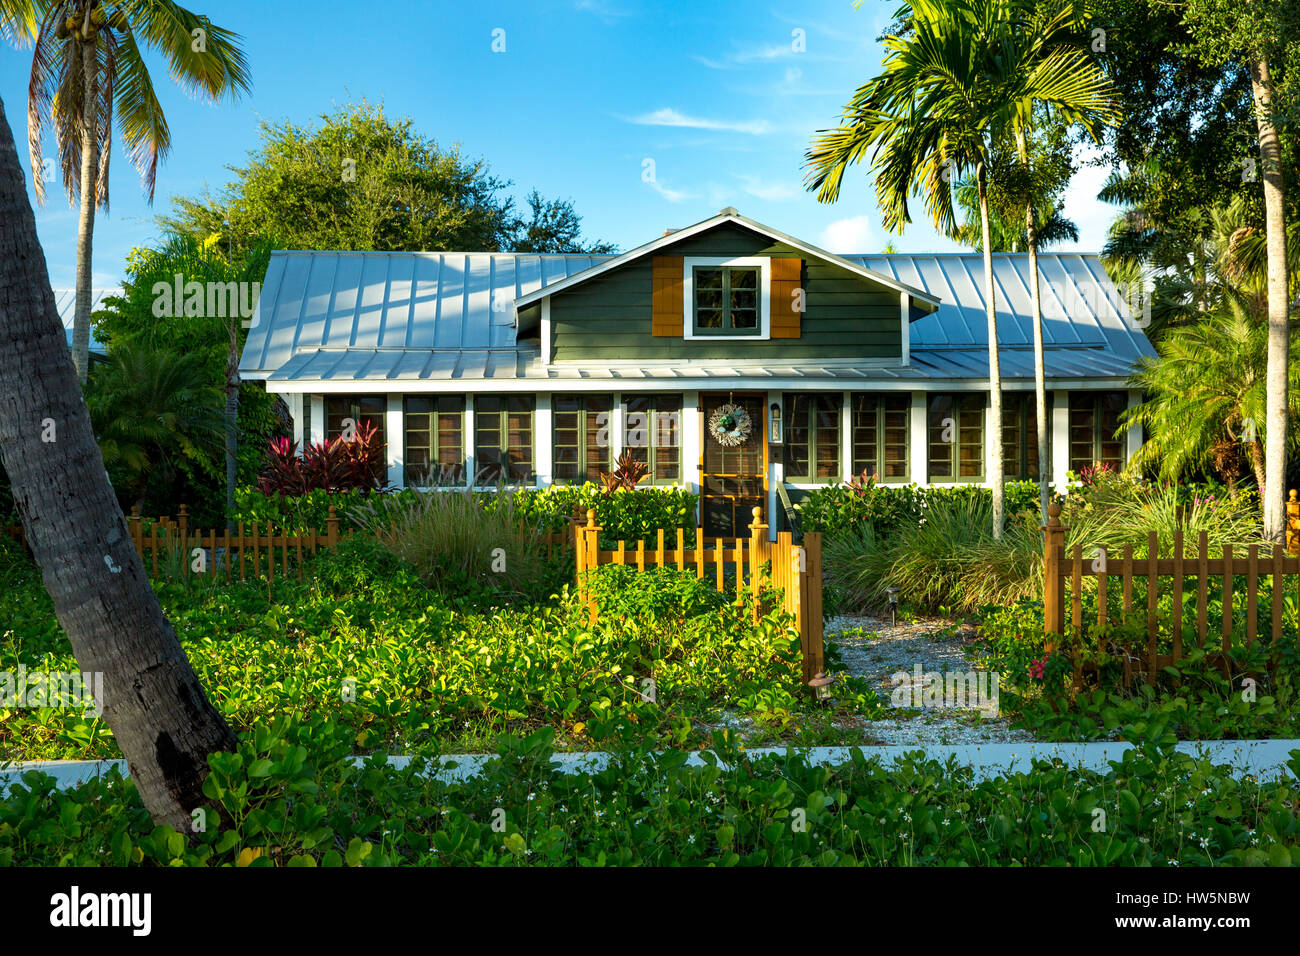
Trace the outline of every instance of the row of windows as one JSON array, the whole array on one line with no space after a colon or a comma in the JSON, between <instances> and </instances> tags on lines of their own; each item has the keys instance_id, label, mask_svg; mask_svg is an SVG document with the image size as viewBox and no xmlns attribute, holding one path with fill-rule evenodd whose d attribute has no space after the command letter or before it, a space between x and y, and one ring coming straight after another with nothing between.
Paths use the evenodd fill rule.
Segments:
<instances>
[{"instance_id":1,"label":"row of windows","mask_svg":"<svg viewBox=\"0 0 1300 956\"><path fill-rule=\"evenodd\" d=\"M985 477L984 428L988 398L982 393L938 393L927 396L927 474L931 482L983 481ZM910 482L909 451L910 395L853 393L850 408L852 474L873 474L881 481ZM841 473L841 397L835 394L785 395L786 478L794 482L836 481ZM1123 441L1115 436L1128 398L1124 392L1071 392L1069 412L1070 469L1077 471L1103 463L1117 469L1123 466ZM1004 477L1011 479L1037 479L1039 475L1038 434L1033 394L1017 393L1003 395L1003 445Z\"/></svg>"},{"instance_id":2,"label":"row of windows","mask_svg":"<svg viewBox=\"0 0 1300 956\"><path fill-rule=\"evenodd\" d=\"M466 449L464 396L409 396L404 399L405 483L419 486L464 484ZM522 395L476 397L474 406L473 449L477 473L476 484L527 483L535 480L534 443L535 397ZM556 482L598 480L601 473L613 470L613 395L554 396L553 401L553 477ZM647 465L647 481L669 484L681 481L681 395L648 395L629 397L624 404L622 448ZM368 422L379 429L379 442L384 442L385 396L326 396L325 403L327 440L343 435L348 418L357 424Z\"/></svg>"},{"instance_id":3,"label":"row of windows","mask_svg":"<svg viewBox=\"0 0 1300 956\"><path fill-rule=\"evenodd\" d=\"M409 396L404 401L406 484L465 484L464 396ZM479 396L475 401L473 448L479 484L532 482L535 477L533 395ZM842 476L842 399L840 393L786 393L784 397L784 459L786 480L797 483L835 482ZM984 427L987 396L980 393L933 393L927 397L927 474L932 482L984 481ZM553 397L553 480L560 482L592 481L613 468L614 395L610 394ZM910 482L910 394L852 393L849 413L851 472L873 474L881 481ZM647 465L647 482L667 484L682 482L681 439L682 395L652 394L627 397L624 403L622 447ZM1069 467L1075 471L1100 464L1123 466L1123 441L1115 437L1127 400L1124 392L1071 392L1069 412ZM1033 394L1016 393L1003 396L1004 475L1012 479L1037 479L1039 472L1037 429ZM376 425L383 443L387 398L382 396L326 396L326 438L342 435L347 420Z\"/></svg>"}]
</instances>

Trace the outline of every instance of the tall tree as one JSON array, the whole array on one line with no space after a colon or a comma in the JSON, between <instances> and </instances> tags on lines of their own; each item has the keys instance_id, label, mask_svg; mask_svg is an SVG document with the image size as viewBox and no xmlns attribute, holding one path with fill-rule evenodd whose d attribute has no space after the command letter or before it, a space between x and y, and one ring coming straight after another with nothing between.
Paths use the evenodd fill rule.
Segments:
<instances>
[{"instance_id":1,"label":"tall tree","mask_svg":"<svg viewBox=\"0 0 1300 956\"><path fill-rule=\"evenodd\" d=\"M1158 343L1158 359L1144 359L1131 384L1144 393L1145 401L1124 413L1121 430L1142 427L1146 437L1131 464L1174 482L1188 473L1209 472L1230 483L1237 480L1243 461L1262 488L1265 482L1264 434L1266 421L1268 328L1258 299L1231 291L1189 322L1171 327ZM1292 381L1289 415L1300 413L1300 370L1293 362L1289 371ZM1292 436L1291 451L1298 445ZM1291 350L1300 350L1300 341Z\"/></svg>"},{"instance_id":2,"label":"tall tree","mask_svg":"<svg viewBox=\"0 0 1300 956\"><path fill-rule=\"evenodd\" d=\"M80 382L86 381L92 296L93 235L96 207L108 208L111 145L115 122L133 162L140 172L147 197L153 200L158 162L170 152L171 135L141 49L152 49L165 58L172 76L189 94L212 101L249 90L248 72L236 35L169 0L10 0L14 9L27 8L11 17L10 39L34 43L28 103L28 142L37 200L45 202L43 142L48 129L55 137L64 183L70 201L79 202L73 353Z\"/></svg>"},{"instance_id":3,"label":"tall tree","mask_svg":"<svg viewBox=\"0 0 1300 956\"><path fill-rule=\"evenodd\" d=\"M363 102L346 105L306 126L287 121L262 124L261 144L241 167L230 167L235 178L216 194L175 198L172 212L158 218L167 233L188 235L201 242L218 235L234 259L260 240L274 240L279 248L296 249L392 251L439 250L561 252L607 252L608 244L585 242L580 236L581 219L568 201L545 201L535 189L529 197L530 219L521 219L507 190L511 182L494 175L487 161L464 156L458 148L447 149L418 132L411 119L390 117L380 105Z\"/></svg>"},{"instance_id":4,"label":"tall tree","mask_svg":"<svg viewBox=\"0 0 1300 956\"><path fill-rule=\"evenodd\" d=\"M26 536L80 669L103 674L103 698L98 704L126 760L145 806L155 821L189 834L192 811L200 805L209 752L234 749L235 737L207 697L149 583L104 468L61 325L11 129L0 100L0 346L7 358L0 366L0 461L9 475Z\"/></svg>"},{"instance_id":5,"label":"tall tree","mask_svg":"<svg viewBox=\"0 0 1300 956\"><path fill-rule=\"evenodd\" d=\"M234 490L239 483L253 484L263 464L267 439L279 429L278 396L268 394L260 383L241 383L238 371L239 351L247 335L242 320L250 314L271 253L269 245L261 245L229 259L225 246L214 238L202 243L188 236L169 236L153 246L134 248L128 256L122 295L109 297L96 315L95 332L111 358L121 349L173 352L194 357L202 365L204 385L224 390L226 407L225 477L226 491L224 508L215 493L223 469L220 455L181 459L173 484L159 479L168 477L151 471L148 492L150 503L161 503L171 510L178 499L189 503L191 514L206 522L231 521ZM194 280L213 297L185 296L184 287ZM176 294L176 276L180 276L182 294Z\"/></svg>"},{"instance_id":6,"label":"tall tree","mask_svg":"<svg viewBox=\"0 0 1300 956\"><path fill-rule=\"evenodd\" d=\"M1210 65L1233 61L1243 64L1250 78L1259 160L1258 177L1262 183L1267 250L1268 299L1267 428L1265 435L1265 474L1262 488L1264 535L1281 541L1285 528L1285 477L1287 464L1289 320L1287 234L1285 218L1286 193L1280 128L1294 111L1295 102L1280 103L1273 73L1276 67L1300 68L1295 47L1300 41L1300 13L1293 0L1261 0L1245 4L1237 0L1187 0L1184 16L1195 40L1195 56Z\"/></svg>"},{"instance_id":7,"label":"tall tree","mask_svg":"<svg viewBox=\"0 0 1300 956\"><path fill-rule=\"evenodd\" d=\"M972 172L976 184L984 259L984 292L988 329L991 426L989 433L994 536L1001 537L1004 516L1001 377L998 352L995 289L992 271L988 174L992 145L1037 107L1056 111L1064 122L1080 125L1094 134L1098 115L1107 112L1107 83L1083 51L1059 43L1073 13L1063 8L1041 21L1024 15L1024 7L1010 0L913 0L901 14L905 27L882 40L888 52L882 74L855 91L838 128L821 132L806 155L807 181L822 202L834 202L848 167L870 156L878 203L887 229L900 232L911 219L907 199L919 190L937 229L956 236L953 177Z\"/></svg>"},{"instance_id":8,"label":"tall tree","mask_svg":"<svg viewBox=\"0 0 1300 956\"><path fill-rule=\"evenodd\" d=\"M111 350L108 360L93 368L86 387L86 400L105 464L122 475L124 485L131 489L132 503L143 510L150 478L161 477L168 483L182 461L201 462L220 453L225 423L221 410L220 392L207 381L201 357L129 345Z\"/></svg>"}]
</instances>

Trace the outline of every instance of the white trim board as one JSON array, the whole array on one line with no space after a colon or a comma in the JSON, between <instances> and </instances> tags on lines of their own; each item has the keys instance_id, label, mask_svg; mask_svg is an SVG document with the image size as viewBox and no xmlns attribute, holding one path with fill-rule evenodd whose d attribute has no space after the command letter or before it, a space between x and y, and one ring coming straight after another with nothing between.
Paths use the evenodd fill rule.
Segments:
<instances>
[{"instance_id":1,"label":"white trim board","mask_svg":"<svg viewBox=\"0 0 1300 956\"><path fill-rule=\"evenodd\" d=\"M708 391L857 391L988 392L988 382L916 378L873 379L865 376L860 378L750 377L607 377L514 379L362 380L317 380L265 381L267 392L277 394L357 394L412 393L465 394L470 392L532 394L547 392L671 392L691 390ZM1128 391L1128 379L1047 379L1048 390L1107 391ZM1004 392L1033 392L1032 378L1016 382L1004 382Z\"/></svg>"},{"instance_id":2,"label":"white trim board","mask_svg":"<svg viewBox=\"0 0 1300 956\"><path fill-rule=\"evenodd\" d=\"M683 258L683 339L697 341L761 341L770 339L770 301L771 261L769 257L706 257L696 256ZM758 283L758 308L759 328L756 334L697 334L694 330L694 269L711 267L717 268L724 267L758 268L759 272Z\"/></svg>"}]
</instances>

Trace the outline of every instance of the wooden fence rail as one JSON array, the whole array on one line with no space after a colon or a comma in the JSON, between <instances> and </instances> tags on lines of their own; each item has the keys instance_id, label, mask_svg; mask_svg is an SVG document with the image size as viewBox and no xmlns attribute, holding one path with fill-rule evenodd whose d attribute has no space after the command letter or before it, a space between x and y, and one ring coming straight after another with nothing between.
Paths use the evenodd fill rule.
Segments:
<instances>
[{"instance_id":1,"label":"wooden fence rail","mask_svg":"<svg viewBox=\"0 0 1300 956\"><path fill-rule=\"evenodd\" d=\"M1064 542L1067 528L1060 523L1060 505L1050 505L1048 524L1043 527L1045 552L1044 625L1049 651L1054 649L1053 638L1083 629L1082 595L1084 578L1096 579L1097 626L1113 624L1110 604L1119 603L1119 621L1146 625L1146 645L1140 652L1120 648L1126 685L1135 672L1144 671L1149 684L1159 669L1185 658L1185 634L1190 630L1197 647L1206 651L1228 675L1228 657L1237 625L1234 603L1237 576L1245 576L1244 628L1246 648L1254 647L1260 632L1259 594L1261 580L1271 584L1269 620L1263 622L1270 635L1270 667L1283 640L1283 605L1288 586L1300 601L1300 558L1287 554L1282 545L1248 544L1245 554L1235 553L1232 544L1223 545L1219 556L1212 556L1205 531L1200 531L1194 552L1186 552L1183 528L1176 528L1170 556L1161 557L1157 533L1149 533L1146 558L1134 558L1134 546L1126 545L1119 556L1101 550L1087 555L1080 543L1067 551ZM1169 580L1165 593L1170 596L1169 653L1160 653L1158 610L1163 579ZM1209 610L1211 595L1222 597L1219 635L1210 635ZM1134 581L1145 584L1145 607L1133 607ZM1111 602L1111 582L1118 588L1118 602ZM1206 644L1217 636L1218 648ZM1076 666L1076 687L1081 674Z\"/></svg>"},{"instance_id":2,"label":"wooden fence rail","mask_svg":"<svg viewBox=\"0 0 1300 956\"><path fill-rule=\"evenodd\" d=\"M314 555L322 548L332 547L352 533L351 529L340 530L335 507L329 505L325 531L291 532L270 522L239 522L234 530L191 528L187 505L180 505L177 517L143 518L136 507L125 519L137 552L151 576L157 577L159 570L210 576L221 575L230 580L267 577L271 580L294 573L302 581L302 558ZM573 531L540 534L548 559L573 547ZM0 531L25 547L25 533L22 525L0 526ZM573 519L572 524L581 525L581 519Z\"/></svg>"},{"instance_id":3,"label":"wooden fence rail","mask_svg":"<svg viewBox=\"0 0 1300 956\"><path fill-rule=\"evenodd\" d=\"M686 548L684 528L675 529L670 542L664 529L658 529L653 548L638 540L633 547L621 539L614 550L601 550L599 542L601 528L596 525L594 509L587 512L587 525L575 524L576 571L579 588L593 625L600 619L596 593L585 581L586 573L607 564L635 567L639 571L668 567L683 571L694 569L697 579L708 578L720 592L734 586L738 601L750 601L756 622L762 613L761 596L765 588L780 591L779 605L793 616L800 635L803 678L805 685L824 670L822 619L821 533L805 533L802 548L793 543L790 532L780 532L775 543L768 540L768 526L760 521L761 509L754 508L749 538L706 538L702 528L694 529L699 547Z\"/></svg>"}]
</instances>

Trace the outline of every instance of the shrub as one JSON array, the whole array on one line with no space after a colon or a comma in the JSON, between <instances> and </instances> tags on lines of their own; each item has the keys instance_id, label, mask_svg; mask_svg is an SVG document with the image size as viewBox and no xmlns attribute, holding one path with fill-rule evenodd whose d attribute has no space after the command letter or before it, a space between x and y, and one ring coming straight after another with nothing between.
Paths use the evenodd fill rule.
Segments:
<instances>
[{"instance_id":1,"label":"shrub","mask_svg":"<svg viewBox=\"0 0 1300 956\"><path fill-rule=\"evenodd\" d=\"M313 490L336 491L382 491L388 487L385 471L384 444L377 441L378 429L367 421L356 426L354 439L346 440L341 436L327 442L308 443L299 456L296 443L284 437L270 440L267 459L257 485L264 494L300 495Z\"/></svg>"},{"instance_id":2,"label":"shrub","mask_svg":"<svg viewBox=\"0 0 1300 956\"><path fill-rule=\"evenodd\" d=\"M548 575L546 548L541 532L521 519L508 492L485 506L483 493L447 489L400 496L380 496L355 511L356 520L396 556L414 567L428 586L446 595L483 588L532 596Z\"/></svg>"},{"instance_id":3,"label":"shrub","mask_svg":"<svg viewBox=\"0 0 1300 956\"><path fill-rule=\"evenodd\" d=\"M610 547L614 541L656 540L656 529L665 528L667 539L675 544L675 528L685 529L688 546L693 546L698 498L695 494L677 487L645 487L608 493L598 485L589 482L581 485L558 485L537 489L520 489L513 494L514 506L519 516L528 523L556 532L569 530L569 518L584 516L588 510L595 510L603 547Z\"/></svg>"},{"instance_id":4,"label":"shrub","mask_svg":"<svg viewBox=\"0 0 1300 956\"><path fill-rule=\"evenodd\" d=\"M919 523L932 504L959 501L985 501L991 509L992 494L990 489L974 485L922 488L916 485L884 485L871 480L856 479L851 482L820 487L812 491L797 507L802 531L818 531L830 536L859 528L863 523L870 524L876 536L891 536ZM1005 486L1005 508L1008 519L1022 512L1038 513L1039 491L1036 482L1008 482Z\"/></svg>"},{"instance_id":5,"label":"shrub","mask_svg":"<svg viewBox=\"0 0 1300 956\"><path fill-rule=\"evenodd\" d=\"M1200 531L1205 531L1211 552L1219 554L1226 543L1242 548L1251 543L1264 544L1257 496L1253 490L1241 490L1234 494L1167 483L1156 484L1133 476L1104 471L1093 474L1091 482L1078 488L1063 499L1061 521L1067 527L1066 546L1082 545L1090 553L1102 546L1111 556L1119 556L1126 545L1134 546L1134 556L1146 556L1149 532L1156 531L1162 551L1172 548L1181 508L1184 545L1189 550L1197 548Z\"/></svg>"},{"instance_id":6,"label":"shrub","mask_svg":"<svg viewBox=\"0 0 1300 956\"><path fill-rule=\"evenodd\" d=\"M292 495L276 492L269 495L257 488L248 487L237 490L234 522L243 521L249 530L255 520L262 528L270 524L279 529L285 529L293 534L310 533L326 533L329 509L332 505L340 524L340 530L357 526L370 496L368 492L358 489L328 491L315 489L302 494ZM388 492L389 496L408 501L413 500L418 493L408 488L400 491Z\"/></svg>"},{"instance_id":7,"label":"shrub","mask_svg":"<svg viewBox=\"0 0 1300 956\"><path fill-rule=\"evenodd\" d=\"M1041 534L1036 513L1022 512L1010 517L1001 540L992 537L992 505L989 496L957 495L936 498L928 502L918 523L902 526L889 536L878 535L870 521L828 538L825 543L825 577L852 607L883 604L887 587L899 587L902 601L929 608L945 607L968 612L990 603L1006 603L1035 592L1041 579Z\"/></svg>"}]
</instances>

